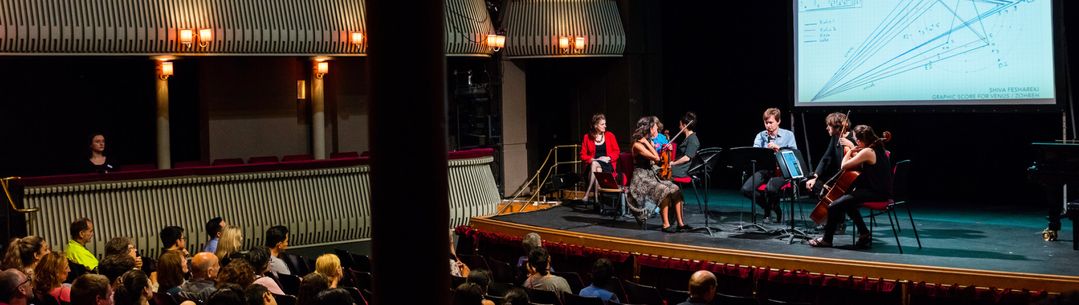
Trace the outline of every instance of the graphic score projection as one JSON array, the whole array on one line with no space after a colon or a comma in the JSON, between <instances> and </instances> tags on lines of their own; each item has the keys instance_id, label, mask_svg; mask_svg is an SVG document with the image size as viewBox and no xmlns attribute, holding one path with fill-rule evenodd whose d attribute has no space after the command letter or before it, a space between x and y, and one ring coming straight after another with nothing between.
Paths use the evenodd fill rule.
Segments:
<instances>
[{"instance_id":1,"label":"graphic score projection","mask_svg":"<svg viewBox=\"0 0 1079 305\"><path fill-rule=\"evenodd\" d=\"M796 0L795 5L795 41L796 106L945 105L976 105L1052 104L1056 102L1053 40L1052 1L1048 0Z\"/></svg>"}]
</instances>

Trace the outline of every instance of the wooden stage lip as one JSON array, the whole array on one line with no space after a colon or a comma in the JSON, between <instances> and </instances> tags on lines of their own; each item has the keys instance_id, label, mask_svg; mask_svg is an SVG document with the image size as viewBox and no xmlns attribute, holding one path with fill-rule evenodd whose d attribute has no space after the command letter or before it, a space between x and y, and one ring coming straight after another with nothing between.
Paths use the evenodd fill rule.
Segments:
<instances>
[{"instance_id":1,"label":"wooden stage lip","mask_svg":"<svg viewBox=\"0 0 1079 305\"><path fill-rule=\"evenodd\" d=\"M827 274L862 276L873 278L896 279L901 281L967 285L985 287L1038 290L1053 292L1067 292L1079 289L1079 276L1070 276L941 267L816 257L698 246L658 242L584 233L533 226L497 220L486 217L472 217L471 227L484 231L519 236L532 232L540 233L544 240L596 248L684 259L792 270L805 270L811 272Z\"/></svg>"}]
</instances>

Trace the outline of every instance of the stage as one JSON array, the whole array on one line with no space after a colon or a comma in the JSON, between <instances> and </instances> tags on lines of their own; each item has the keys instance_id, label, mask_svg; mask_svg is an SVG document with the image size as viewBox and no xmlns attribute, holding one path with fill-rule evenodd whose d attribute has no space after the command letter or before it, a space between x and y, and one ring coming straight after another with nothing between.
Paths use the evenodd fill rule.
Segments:
<instances>
[{"instance_id":1,"label":"stage","mask_svg":"<svg viewBox=\"0 0 1079 305\"><path fill-rule=\"evenodd\" d=\"M795 270L800 269L819 273L862 276L920 282L1053 291L1071 291L1079 287L1079 251L1072 250L1070 223L1066 220L1058 242L1044 242L1039 232L1045 227L1044 212L1037 207L979 207L946 202L910 201L923 248L918 247L905 209L899 208L900 242L905 252L901 255L886 216L878 216L872 246L867 249L854 249L849 222L846 234L837 234L834 241L836 248L812 248L800 239L792 244L776 234L761 233L751 228L749 202L733 191L711 191L709 205L711 226L721 230L713 236L702 230L688 233L666 233L659 231L660 221L657 216L648 220L647 229L643 230L630 217L617 220L594 212L590 205L568 204L544 210L472 219L472 226L478 229L519 236L530 231L539 232L545 240L649 255ZM686 222L696 228L703 228L705 219L692 196L687 194ZM815 203L804 200L797 203L807 215ZM796 206L796 227L806 227L809 221L803 222ZM785 219L782 224L764 224L768 229L780 229L789 226ZM788 203L784 202L784 214L789 208Z\"/></svg>"}]
</instances>

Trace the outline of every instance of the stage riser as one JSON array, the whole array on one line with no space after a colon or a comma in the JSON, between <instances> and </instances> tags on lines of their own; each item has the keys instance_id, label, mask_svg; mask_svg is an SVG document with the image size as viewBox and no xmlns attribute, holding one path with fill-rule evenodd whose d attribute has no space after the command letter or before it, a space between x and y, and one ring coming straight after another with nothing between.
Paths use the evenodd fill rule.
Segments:
<instances>
[{"instance_id":1,"label":"stage riser","mask_svg":"<svg viewBox=\"0 0 1079 305\"><path fill-rule=\"evenodd\" d=\"M221 216L244 231L245 248L263 244L263 234L267 228L280 224L290 228L290 245L298 246L355 241L370 238L371 230L369 167L359 166L289 171L280 171L86 183L24 188L23 205L28 208L41 208L40 212L29 215L31 233L46 238L53 249L63 250L69 238L68 225L78 217L89 217L94 221L95 237L87 246L91 252L101 255L109 238L123 236L133 238L143 255L158 256L161 246L158 234L164 226L177 225L185 229L189 251L198 252L207 240L204 230L205 223L210 217ZM493 157L451 160L448 167L449 188L450 228L467 223L471 217L495 213L500 197L490 167ZM422 213L424 203L410 202L408 194L401 194L399 201L387 203L416 205L417 213ZM425 191L422 186L415 186L418 191Z\"/></svg>"}]
</instances>

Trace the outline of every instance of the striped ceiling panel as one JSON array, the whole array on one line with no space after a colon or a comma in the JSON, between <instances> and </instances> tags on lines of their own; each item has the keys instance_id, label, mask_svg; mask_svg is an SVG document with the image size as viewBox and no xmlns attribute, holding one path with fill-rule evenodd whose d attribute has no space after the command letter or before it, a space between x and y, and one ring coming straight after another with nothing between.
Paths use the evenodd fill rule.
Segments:
<instances>
[{"instance_id":1,"label":"striped ceiling panel","mask_svg":"<svg viewBox=\"0 0 1079 305\"><path fill-rule=\"evenodd\" d=\"M626 43L626 37L616 1L612 0L509 0L506 10L506 53L509 58L568 57L599 57L622 56ZM585 37L585 47L579 51L572 46L575 37ZM568 37L571 42L570 49L561 49L559 43L559 37Z\"/></svg>"},{"instance_id":2,"label":"striped ceiling panel","mask_svg":"<svg viewBox=\"0 0 1079 305\"><path fill-rule=\"evenodd\" d=\"M493 24L489 16L484 0L445 0L446 10L446 54L450 56L489 56L494 50L487 46L486 40L487 34L495 34Z\"/></svg>"},{"instance_id":3,"label":"striped ceiling panel","mask_svg":"<svg viewBox=\"0 0 1079 305\"><path fill-rule=\"evenodd\" d=\"M319 0L315 1L295 0L0 0L0 54L7 55L17 54L130 55L148 54L297 55L334 55L338 56L361 55L366 51L363 43L359 46L350 43L351 32L365 33L364 0ZM212 41L203 48L195 44L189 47L179 43L180 29L209 29L213 30Z\"/></svg>"}]
</instances>

